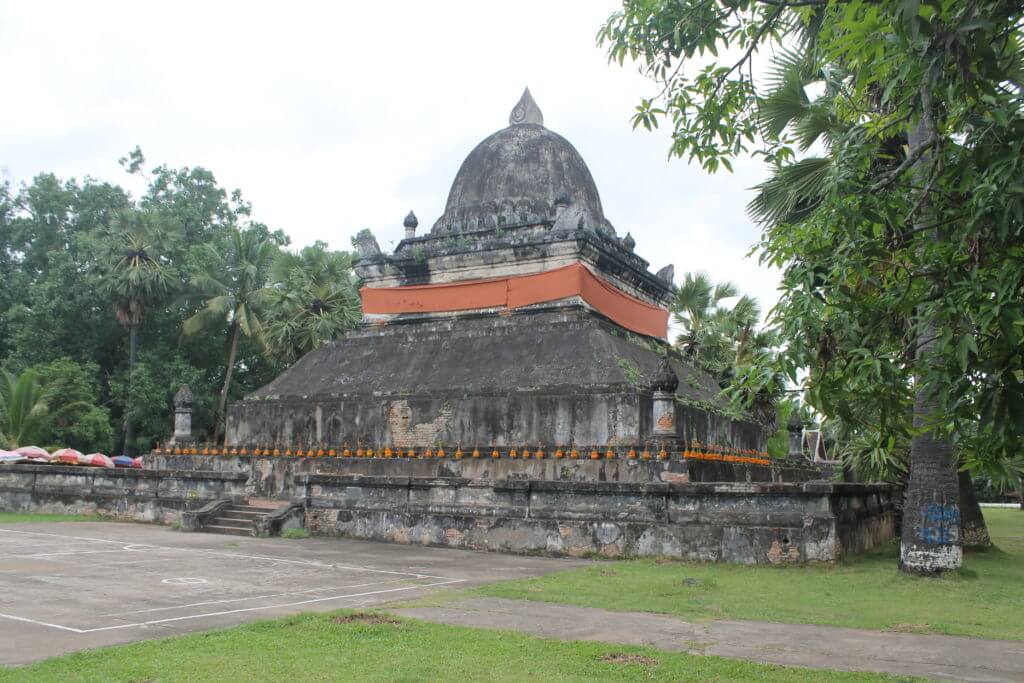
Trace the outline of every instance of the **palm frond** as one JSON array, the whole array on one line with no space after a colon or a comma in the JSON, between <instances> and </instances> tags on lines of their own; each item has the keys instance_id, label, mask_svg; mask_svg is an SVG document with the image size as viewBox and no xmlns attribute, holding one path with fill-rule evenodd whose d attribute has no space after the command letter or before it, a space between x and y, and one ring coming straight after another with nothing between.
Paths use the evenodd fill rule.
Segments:
<instances>
[{"instance_id":1,"label":"palm frond","mask_svg":"<svg viewBox=\"0 0 1024 683\"><path fill-rule=\"evenodd\" d=\"M820 204L828 187L833 168L831 159L824 157L810 157L776 169L771 177L756 187L757 193L748 206L748 212L753 219L763 224L770 224L796 221L810 212Z\"/></svg>"}]
</instances>

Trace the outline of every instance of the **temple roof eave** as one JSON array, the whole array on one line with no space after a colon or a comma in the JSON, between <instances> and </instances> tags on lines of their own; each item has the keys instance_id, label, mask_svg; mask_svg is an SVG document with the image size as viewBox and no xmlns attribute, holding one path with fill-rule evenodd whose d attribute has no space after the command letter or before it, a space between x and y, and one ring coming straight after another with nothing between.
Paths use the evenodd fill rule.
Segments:
<instances>
[{"instance_id":1,"label":"temple roof eave","mask_svg":"<svg viewBox=\"0 0 1024 683\"><path fill-rule=\"evenodd\" d=\"M366 286L397 286L457 281L463 279L486 279L488 270L518 264L523 273L538 272L538 266L548 260L557 261L577 260L589 263L596 272L627 284L643 293L653 303L666 304L672 294L672 285L649 271L647 261L625 249L608 237L586 230L557 235L547 232L517 238L509 234L502 239L477 239L469 246L458 244L449 249L435 248L452 237L429 235L402 240L394 254L382 254L355 262L356 272Z\"/></svg>"}]
</instances>

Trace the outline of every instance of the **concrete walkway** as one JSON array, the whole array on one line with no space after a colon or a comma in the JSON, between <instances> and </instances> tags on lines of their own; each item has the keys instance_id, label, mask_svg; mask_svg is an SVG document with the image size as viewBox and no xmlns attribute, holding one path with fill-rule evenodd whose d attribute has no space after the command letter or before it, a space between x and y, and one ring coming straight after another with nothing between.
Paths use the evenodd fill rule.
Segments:
<instances>
[{"instance_id":1,"label":"concrete walkway","mask_svg":"<svg viewBox=\"0 0 1024 683\"><path fill-rule=\"evenodd\" d=\"M983 682L1024 681L1024 642L988 640L964 637L881 632L823 626L725 620L694 624L670 616L645 613L626 613L540 602L481 598L453 602L440 607L405 608L392 611L401 615L438 623L479 628L512 630L555 639L599 641L627 645L644 645L656 648L793 666L912 675L935 679Z\"/></svg>"},{"instance_id":2,"label":"concrete walkway","mask_svg":"<svg viewBox=\"0 0 1024 683\"><path fill-rule=\"evenodd\" d=\"M423 599L438 590L531 576L582 566L582 562L327 538L293 539L240 537L202 533L183 533L155 525L108 522L47 522L0 525L0 666L23 664L72 651L230 626L254 620L313 611L374 607L398 599Z\"/></svg>"}]
</instances>

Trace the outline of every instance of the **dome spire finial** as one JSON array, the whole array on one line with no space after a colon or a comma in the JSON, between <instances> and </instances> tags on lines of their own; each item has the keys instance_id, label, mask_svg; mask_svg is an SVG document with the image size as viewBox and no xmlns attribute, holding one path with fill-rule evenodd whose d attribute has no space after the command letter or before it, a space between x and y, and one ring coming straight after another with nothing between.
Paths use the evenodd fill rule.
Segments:
<instances>
[{"instance_id":1,"label":"dome spire finial","mask_svg":"<svg viewBox=\"0 0 1024 683\"><path fill-rule=\"evenodd\" d=\"M510 125L525 124L534 124L543 126L543 115L527 87L520 99L511 112L509 119Z\"/></svg>"}]
</instances>

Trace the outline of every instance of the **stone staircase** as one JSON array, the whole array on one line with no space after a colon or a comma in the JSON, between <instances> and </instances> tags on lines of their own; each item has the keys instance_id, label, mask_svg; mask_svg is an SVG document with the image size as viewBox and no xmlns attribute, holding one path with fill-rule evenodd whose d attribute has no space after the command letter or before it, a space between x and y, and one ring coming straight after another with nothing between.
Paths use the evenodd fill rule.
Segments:
<instances>
[{"instance_id":1,"label":"stone staircase","mask_svg":"<svg viewBox=\"0 0 1024 683\"><path fill-rule=\"evenodd\" d=\"M241 536L262 537L279 535L283 529L301 528L305 525L303 504L284 500L258 499L247 500L222 498L209 503L201 508L183 512L181 519L182 530Z\"/></svg>"},{"instance_id":2,"label":"stone staircase","mask_svg":"<svg viewBox=\"0 0 1024 683\"><path fill-rule=\"evenodd\" d=\"M275 508L253 505L231 504L219 511L217 515L204 520L201 530L210 533L244 536L256 536L259 525Z\"/></svg>"}]
</instances>

